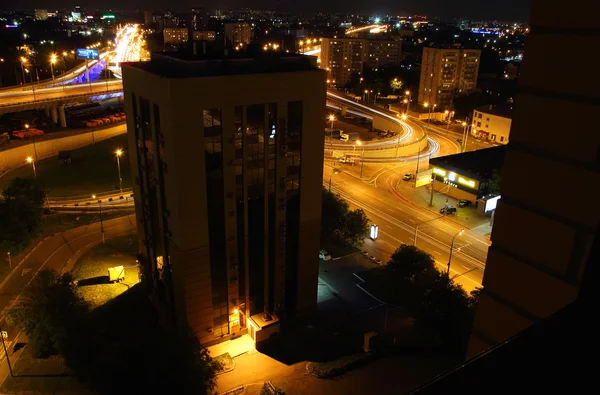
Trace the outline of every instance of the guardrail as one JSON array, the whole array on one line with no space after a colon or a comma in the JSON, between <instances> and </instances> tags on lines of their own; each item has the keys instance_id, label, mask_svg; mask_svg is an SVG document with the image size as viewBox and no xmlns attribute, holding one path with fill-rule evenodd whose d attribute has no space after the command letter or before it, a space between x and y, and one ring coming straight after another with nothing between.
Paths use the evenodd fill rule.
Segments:
<instances>
[{"instance_id":1,"label":"guardrail","mask_svg":"<svg viewBox=\"0 0 600 395\"><path fill-rule=\"evenodd\" d=\"M47 103L55 102L59 101L72 100L94 96L108 94L117 93L122 92L122 89L115 89L109 90L82 94L72 95L68 95L60 97L47 99L41 99L18 102L14 102L9 104L0 104L0 108L5 108L15 106L31 105Z\"/></svg>"},{"instance_id":2,"label":"guardrail","mask_svg":"<svg viewBox=\"0 0 600 395\"><path fill-rule=\"evenodd\" d=\"M108 191L96 193L96 197L101 198L107 196L113 196L122 194L127 196L133 192L132 188L125 188L121 191L117 190ZM59 197L53 197L52 200L57 202L64 201L71 201L75 200L79 201L86 200L90 200L92 195L73 195L75 196Z\"/></svg>"}]
</instances>

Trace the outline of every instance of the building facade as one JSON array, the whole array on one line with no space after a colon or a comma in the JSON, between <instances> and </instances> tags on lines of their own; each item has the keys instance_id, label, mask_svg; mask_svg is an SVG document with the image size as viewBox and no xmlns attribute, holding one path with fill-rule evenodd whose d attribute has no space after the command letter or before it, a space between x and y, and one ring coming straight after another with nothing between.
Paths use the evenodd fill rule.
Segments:
<instances>
[{"instance_id":1,"label":"building facade","mask_svg":"<svg viewBox=\"0 0 600 395\"><path fill-rule=\"evenodd\" d=\"M343 86L349 82L353 74L361 75L363 70L363 64L367 61L368 47L368 42L366 39L344 38L323 38L321 44L321 60L320 67L328 71L328 79L335 81L333 85Z\"/></svg>"},{"instance_id":2,"label":"building facade","mask_svg":"<svg viewBox=\"0 0 600 395\"><path fill-rule=\"evenodd\" d=\"M189 37L188 33L189 33L187 28L166 28L163 30L164 44L167 45L177 45L182 44L188 41Z\"/></svg>"},{"instance_id":3,"label":"building facade","mask_svg":"<svg viewBox=\"0 0 600 395\"><path fill-rule=\"evenodd\" d=\"M42 20L47 20L48 18L48 13L47 9L35 9L34 12L34 16L35 20L41 21Z\"/></svg>"},{"instance_id":4,"label":"building facade","mask_svg":"<svg viewBox=\"0 0 600 395\"><path fill-rule=\"evenodd\" d=\"M367 63L371 69L378 70L381 66L392 65L398 65L401 61L401 53L402 41L390 40L375 40L368 40L368 48Z\"/></svg>"},{"instance_id":5,"label":"building facade","mask_svg":"<svg viewBox=\"0 0 600 395\"><path fill-rule=\"evenodd\" d=\"M214 31L194 31L193 34L193 40L196 41L215 41L216 39L216 32Z\"/></svg>"},{"instance_id":6,"label":"building facade","mask_svg":"<svg viewBox=\"0 0 600 395\"><path fill-rule=\"evenodd\" d=\"M506 106L497 106L489 105L476 108L473 113L472 124L472 133L482 139L502 144L507 144L509 140L510 131L512 120L512 109Z\"/></svg>"},{"instance_id":7,"label":"building facade","mask_svg":"<svg viewBox=\"0 0 600 395\"><path fill-rule=\"evenodd\" d=\"M436 104L438 109L448 109L452 107L452 101L457 94L465 94L475 90L477 83L481 49L466 49L458 47L441 48L435 47L424 47L423 51L418 98L419 104Z\"/></svg>"},{"instance_id":8,"label":"building facade","mask_svg":"<svg viewBox=\"0 0 600 395\"><path fill-rule=\"evenodd\" d=\"M525 46L525 54L519 76L511 134L502 173L501 198L498 204L483 280L483 289L476 311L468 353L471 357L516 335L542 319L552 316L579 298L590 301L579 314L593 317L596 271L599 253L600 213L593 204L588 206L585 197L597 197L600 174L599 160L600 136L596 128L589 126L589 120L594 119L600 109L600 78L588 78L597 72L591 54L581 62L557 62L554 48L565 46L573 53L583 53L600 42L597 32L600 24L596 16L598 2L594 0L578 0L567 7L550 7L547 1L534 0L528 24L530 28ZM576 330L564 339L562 349L575 349L572 359L581 359L582 366L588 362L581 356L583 343L572 345L571 340L581 328L576 324L565 322ZM578 393L571 385L578 376L565 374L560 364L569 365L573 361L560 354L555 373L564 377L562 387ZM540 379L555 386L551 368L539 368ZM556 343L547 343L554 356ZM535 331L535 338L543 338L543 331ZM583 340L593 344L591 334ZM540 381L534 377L531 382L536 384ZM503 355L502 360L512 361Z\"/></svg>"},{"instance_id":9,"label":"building facade","mask_svg":"<svg viewBox=\"0 0 600 395\"><path fill-rule=\"evenodd\" d=\"M219 58L200 60L186 60L156 54L150 62L123 64L123 77L128 133L140 246L143 277L164 316L181 325L190 324L203 345L220 342L248 331L257 341L262 330L288 315L309 313L316 308L320 227L325 105L325 72L316 68L316 58L295 55L276 58Z\"/></svg>"},{"instance_id":10,"label":"building facade","mask_svg":"<svg viewBox=\"0 0 600 395\"><path fill-rule=\"evenodd\" d=\"M224 30L225 36L228 42L233 46L241 43L244 44L249 44L252 39L252 31L251 26L247 23L229 22L224 24Z\"/></svg>"}]
</instances>

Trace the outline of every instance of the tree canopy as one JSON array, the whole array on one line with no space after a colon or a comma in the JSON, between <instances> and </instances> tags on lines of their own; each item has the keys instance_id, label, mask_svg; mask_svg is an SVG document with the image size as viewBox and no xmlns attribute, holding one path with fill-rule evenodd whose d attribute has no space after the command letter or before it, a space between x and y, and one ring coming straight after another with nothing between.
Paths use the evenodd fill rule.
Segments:
<instances>
[{"instance_id":1,"label":"tree canopy","mask_svg":"<svg viewBox=\"0 0 600 395\"><path fill-rule=\"evenodd\" d=\"M42 188L33 179L19 178L15 178L3 192L0 201L0 242L4 243L9 250L14 251L19 251L29 244L34 237L41 231L42 224L43 204L45 194Z\"/></svg>"},{"instance_id":2,"label":"tree canopy","mask_svg":"<svg viewBox=\"0 0 600 395\"><path fill-rule=\"evenodd\" d=\"M58 353L64 345L71 326L79 321L88 308L87 303L79 296L73 283L73 279L69 273L60 275L53 270L42 270L25 289L16 303L5 311L8 323L24 331L27 335L36 357L46 357Z\"/></svg>"},{"instance_id":3,"label":"tree canopy","mask_svg":"<svg viewBox=\"0 0 600 395\"><path fill-rule=\"evenodd\" d=\"M333 239L352 246L359 246L363 244L363 239L368 235L369 229L369 220L365 212L361 209L350 210L347 202L323 188L322 203L322 218L321 227L323 237Z\"/></svg>"}]
</instances>

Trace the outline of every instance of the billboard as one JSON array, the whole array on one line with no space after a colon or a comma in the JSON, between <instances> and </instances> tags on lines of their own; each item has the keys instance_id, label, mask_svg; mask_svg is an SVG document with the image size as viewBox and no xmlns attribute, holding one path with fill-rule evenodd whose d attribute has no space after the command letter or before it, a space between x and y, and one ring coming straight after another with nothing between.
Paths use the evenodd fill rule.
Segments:
<instances>
[{"instance_id":1,"label":"billboard","mask_svg":"<svg viewBox=\"0 0 600 395\"><path fill-rule=\"evenodd\" d=\"M99 59L99 53L97 49L90 49L78 48L77 51L77 55L78 59L97 60Z\"/></svg>"},{"instance_id":2,"label":"billboard","mask_svg":"<svg viewBox=\"0 0 600 395\"><path fill-rule=\"evenodd\" d=\"M432 177L433 169L429 169L429 170L422 171L416 174L416 182L415 187L418 188L422 186L429 185L432 181Z\"/></svg>"},{"instance_id":3,"label":"billboard","mask_svg":"<svg viewBox=\"0 0 600 395\"><path fill-rule=\"evenodd\" d=\"M501 196L500 195L493 198L487 200L486 199L484 212L486 213L492 211L496 209L498 200L500 200Z\"/></svg>"}]
</instances>

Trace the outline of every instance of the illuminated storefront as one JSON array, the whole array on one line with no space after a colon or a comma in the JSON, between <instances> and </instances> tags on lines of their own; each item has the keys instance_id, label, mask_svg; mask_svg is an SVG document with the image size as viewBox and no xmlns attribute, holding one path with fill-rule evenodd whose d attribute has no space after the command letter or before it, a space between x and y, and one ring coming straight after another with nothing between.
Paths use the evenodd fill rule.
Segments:
<instances>
[{"instance_id":1,"label":"illuminated storefront","mask_svg":"<svg viewBox=\"0 0 600 395\"><path fill-rule=\"evenodd\" d=\"M436 158L431 159L429 163L434 179L434 187L435 191L445 194L450 197L471 201L472 204L477 205L480 198L488 193L488 182L491 178L493 173L500 170L503 162L505 149L501 146Z\"/></svg>"}]
</instances>

